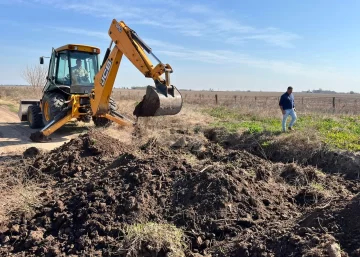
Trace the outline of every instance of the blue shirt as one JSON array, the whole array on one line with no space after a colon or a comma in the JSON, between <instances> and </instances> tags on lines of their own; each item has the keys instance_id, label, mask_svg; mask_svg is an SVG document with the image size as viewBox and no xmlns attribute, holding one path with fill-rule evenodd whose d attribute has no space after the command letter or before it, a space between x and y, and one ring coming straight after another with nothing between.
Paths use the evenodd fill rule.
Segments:
<instances>
[{"instance_id":1,"label":"blue shirt","mask_svg":"<svg viewBox=\"0 0 360 257\"><path fill-rule=\"evenodd\" d=\"M293 94L291 94L289 95L286 91L281 97L279 102L279 106L282 106L284 110L291 109L295 107L294 101L294 97Z\"/></svg>"}]
</instances>

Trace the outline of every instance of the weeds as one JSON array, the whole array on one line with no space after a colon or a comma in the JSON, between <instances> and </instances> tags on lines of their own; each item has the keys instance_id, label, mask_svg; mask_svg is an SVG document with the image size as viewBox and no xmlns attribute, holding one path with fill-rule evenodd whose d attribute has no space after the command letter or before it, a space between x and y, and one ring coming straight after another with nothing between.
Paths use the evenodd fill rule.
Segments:
<instances>
[{"instance_id":1,"label":"weeds","mask_svg":"<svg viewBox=\"0 0 360 257\"><path fill-rule=\"evenodd\" d=\"M126 250L126 256L142 256L143 250L144 248L153 253L154 253L156 257L158 253L163 252L164 256L175 257L185 257L184 250L186 249L186 245L184 240L185 236L182 230L177 228L173 225L167 224L161 224L149 222L150 223L129 225L125 227L124 243L124 247Z\"/></svg>"},{"instance_id":2,"label":"weeds","mask_svg":"<svg viewBox=\"0 0 360 257\"><path fill-rule=\"evenodd\" d=\"M17 113L19 109L17 105L12 101L10 101L0 100L0 106L3 105L3 106L7 106L11 112L16 113Z\"/></svg>"},{"instance_id":3,"label":"weeds","mask_svg":"<svg viewBox=\"0 0 360 257\"><path fill-rule=\"evenodd\" d=\"M310 133L315 133L321 141L332 147L344 150L355 151L360 151L360 117L356 116L336 115L330 116L314 114L298 114L298 118L295 125L297 132L291 132L299 134ZM248 110L232 109L224 107L213 107L215 108L208 109L204 112L217 119L209 126L216 127L224 127L230 132L246 132L252 134L258 134L266 132L270 132L274 136L278 135L281 131L281 117L270 112L265 115L263 114L258 114L254 111L251 115ZM291 118L287 119L289 123Z\"/></svg>"},{"instance_id":4,"label":"weeds","mask_svg":"<svg viewBox=\"0 0 360 257\"><path fill-rule=\"evenodd\" d=\"M324 191L324 186L322 184L313 182L309 185L312 187L312 188L318 191Z\"/></svg>"},{"instance_id":5,"label":"weeds","mask_svg":"<svg viewBox=\"0 0 360 257\"><path fill-rule=\"evenodd\" d=\"M15 171L2 169L0 166L1 177L0 188L1 192L0 199L0 223L3 223L10 219L13 216L18 216L22 214L30 214L35 206L40 203L39 197L41 190L39 186L34 182L29 180L25 174L19 173Z\"/></svg>"},{"instance_id":6,"label":"weeds","mask_svg":"<svg viewBox=\"0 0 360 257\"><path fill-rule=\"evenodd\" d=\"M270 132L274 137L281 133L281 114L277 106L276 102L266 101L263 106L254 105L233 107L229 106L215 106L208 103L201 103L193 104L186 102L182 110L178 115L161 117L161 122L156 118L138 120L138 125L146 130L146 134L150 137L160 133L158 131L169 131L175 127L184 130L192 126L195 133L199 133L201 128L209 126L214 127L224 127L230 132L246 132L254 135ZM292 133L302 134L314 132L321 142L335 148L352 151L360 151L360 116L356 116L348 114L330 114L329 110L325 109L320 113L312 108L311 112L298 112L298 119L295 125L297 131ZM0 96L0 105L6 105L13 112L17 112L18 108L16 102L20 100L21 96L26 95L31 98L36 98L37 92L33 92L32 87L22 87L3 87ZM126 94L114 89L113 96L121 108L120 112L125 115L131 117L134 107L138 101L133 99L130 95L139 96L139 91L127 91ZM129 95L129 99L123 99L125 95ZM171 137L172 133L168 133L167 137ZM165 137L164 132L161 137Z\"/></svg>"}]
</instances>

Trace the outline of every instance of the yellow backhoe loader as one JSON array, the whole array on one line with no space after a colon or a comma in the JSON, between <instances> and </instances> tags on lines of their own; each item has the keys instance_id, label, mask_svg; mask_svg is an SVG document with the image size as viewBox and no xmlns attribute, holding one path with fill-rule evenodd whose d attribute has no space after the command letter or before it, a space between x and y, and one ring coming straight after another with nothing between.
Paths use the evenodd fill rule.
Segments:
<instances>
[{"instance_id":1,"label":"yellow backhoe loader","mask_svg":"<svg viewBox=\"0 0 360 257\"><path fill-rule=\"evenodd\" d=\"M136 123L117 112L117 106L111 95L123 54L147 78L152 78L156 86L147 86L146 92L142 100L135 108L133 114L136 118L169 115L174 115L180 112L183 103L181 95L177 88L170 84L170 75L173 71L169 64L164 64L152 53L152 49L130 28L124 22L113 19L108 32L111 39L110 45L105 54L101 66L98 60L100 49L92 46L75 44L69 44L52 50L46 84L43 89L43 94L40 100L20 100L19 117L21 121L28 121L30 128L43 128L29 136L33 142L49 141L48 136L73 119L89 122L93 120L95 126L108 126L112 121L122 125L132 125ZM156 66L152 64L146 52L154 57L159 62ZM40 63L44 64L44 57L40 57Z\"/></svg>"}]
</instances>

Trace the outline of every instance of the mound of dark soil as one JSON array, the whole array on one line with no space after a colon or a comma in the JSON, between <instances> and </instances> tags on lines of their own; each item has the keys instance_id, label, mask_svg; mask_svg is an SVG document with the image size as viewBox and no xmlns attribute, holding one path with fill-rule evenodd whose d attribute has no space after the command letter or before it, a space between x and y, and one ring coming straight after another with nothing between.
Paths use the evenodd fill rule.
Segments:
<instances>
[{"instance_id":1,"label":"mound of dark soil","mask_svg":"<svg viewBox=\"0 0 360 257\"><path fill-rule=\"evenodd\" d=\"M323 231L333 236L339 242L342 249L351 256L360 256L360 224L358 220L358 215L360 211L360 195L356 195L355 197L350 197L347 199L339 200L332 202L325 206L325 208L317 209L307 214L307 215L299 224L302 231L306 230L310 234L315 235L314 230ZM299 236L303 236L300 232ZM316 245L312 246L316 248Z\"/></svg>"},{"instance_id":2,"label":"mound of dark soil","mask_svg":"<svg viewBox=\"0 0 360 257\"><path fill-rule=\"evenodd\" d=\"M212 142L217 143L227 149L241 149L249 152L262 158L265 158L273 162L277 162L288 163L295 162L301 165L310 165L321 169L327 173L334 173L341 174L348 179L360 179L360 155L351 152L328 149L326 145L319 145L315 142L312 142L307 136L286 137L278 139L274 142L271 134L266 133L255 135L248 133L240 134L227 132L226 129L220 128L212 128L204 131L204 136Z\"/></svg>"},{"instance_id":3,"label":"mound of dark soil","mask_svg":"<svg viewBox=\"0 0 360 257\"><path fill-rule=\"evenodd\" d=\"M292 164L275 164L242 150L230 150L211 143L204 144L201 151L193 151L193 147L166 148L152 140L138 149L124 144L99 132L94 131L77 138L48 153L36 156L31 164L25 167L28 173L34 177L44 176L49 181L44 187L42 206L36 208L36 214L30 217L22 216L13 219L0 234L1 243L0 252L31 256L60 256L71 255L102 256L125 256L122 241L125 225L150 222L171 223L184 230L191 242L187 256L192 256L197 253L219 256L286 256L302 256L305 252L297 247L305 245L296 239L297 232L294 228L304 212L328 203L332 199L345 199L358 189L357 184L339 177L325 175L311 167L305 168ZM150 248L144 256L151 256L155 254ZM189 159L189 153L196 159ZM166 256L166 248L161 256ZM321 233L321 228L315 232Z\"/></svg>"}]
</instances>

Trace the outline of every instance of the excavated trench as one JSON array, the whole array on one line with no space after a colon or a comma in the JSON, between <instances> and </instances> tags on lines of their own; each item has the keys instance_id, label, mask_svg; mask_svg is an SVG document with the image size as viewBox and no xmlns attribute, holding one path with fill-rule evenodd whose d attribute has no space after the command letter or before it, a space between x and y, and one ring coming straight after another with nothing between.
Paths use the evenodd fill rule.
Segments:
<instances>
[{"instance_id":1,"label":"excavated trench","mask_svg":"<svg viewBox=\"0 0 360 257\"><path fill-rule=\"evenodd\" d=\"M274 156L272 161L262 158L255 148L244 148L238 143L213 130L204 132L207 140L199 140L193 134L172 147L165 146L153 140L139 147L125 145L119 141L95 131L91 131L48 153L42 153L32 148L25 153L26 161L21 160L2 163L12 172L25 172L30 179L36 180L42 188L41 203L31 215L15 215L3 225L0 234L0 254L11 253L15 256L126 256L122 239L125 225L152 222L173 224L185 231L187 242L186 256L330 256L337 253L333 245L340 244L343 256L360 256L358 215L360 187L354 172L343 172L343 165L340 156L327 174L310 165L283 163ZM140 256L170 256L171 249L163 249L158 253L148 247ZM328 159L321 159L322 167L330 166ZM319 157L312 157L313 162Z\"/></svg>"}]
</instances>

